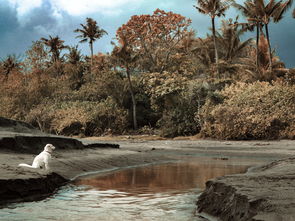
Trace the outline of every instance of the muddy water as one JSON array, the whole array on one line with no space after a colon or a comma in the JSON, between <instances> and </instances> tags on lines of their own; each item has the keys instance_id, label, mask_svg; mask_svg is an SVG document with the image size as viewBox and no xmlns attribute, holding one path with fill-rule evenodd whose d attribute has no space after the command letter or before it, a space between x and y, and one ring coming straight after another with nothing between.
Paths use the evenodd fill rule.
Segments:
<instances>
[{"instance_id":1,"label":"muddy water","mask_svg":"<svg viewBox=\"0 0 295 221\"><path fill-rule=\"evenodd\" d=\"M153 220L157 221L167 220L171 221L202 220L194 215L196 197L203 189L207 180L212 178L229 174L242 173L246 171L249 166L257 165L258 161L251 161L244 159L238 159L222 160L206 158L187 158L180 161L157 165L149 165L105 172L90 176L81 177L69 185L62 188L53 196L42 201L25 203L13 204L6 208L0 210L0 220L103 220L101 221L122 220Z\"/></svg>"}]
</instances>

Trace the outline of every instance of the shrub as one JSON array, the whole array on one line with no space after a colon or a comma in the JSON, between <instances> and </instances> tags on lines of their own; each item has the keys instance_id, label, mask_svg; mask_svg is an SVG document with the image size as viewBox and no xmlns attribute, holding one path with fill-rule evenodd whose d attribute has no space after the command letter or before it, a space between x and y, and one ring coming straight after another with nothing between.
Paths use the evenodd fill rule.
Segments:
<instances>
[{"instance_id":1,"label":"shrub","mask_svg":"<svg viewBox=\"0 0 295 221\"><path fill-rule=\"evenodd\" d=\"M1 103L0 110L0 115L5 117L14 119L19 120L24 120L28 112L35 106L43 102L46 98L51 98L53 94L57 87L49 82L51 81L48 77L44 76L41 77L36 75L30 75L26 76L22 75L14 75L7 81L0 85L0 89L1 95L0 99Z\"/></svg>"},{"instance_id":2,"label":"shrub","mask_svg":"<svg viewBox=\"0 0 295 221\"><path fill-rule=\"evenodd\" d=\"M122 133L126 129L127 121L127 115L126 111L118 107L112 98L108 97L108 98L99 102L71 102L62 107L55 113L55 117L52 123L53 129L58 133L65 135L72 135L83 134L87 136L96 136L101 135L110 129L114 133Z\"/></svg>"},{"instance_id":3,"label":"shrub","mask_svg":"<svg viewBox=\"0 0 295 221\"><path fill-rule=\"evenodd\" d=\"M174 108L163 113L163 115L159 121L158 120L158 125L160 128L160 135L164 137L169 137L184 136L193 135L199 132L200 128L198 122L195 121L194 115L197 109L197 105L193 105L189 101L183 97L179 97L180 100L179 105L175 106Z\"/></svg>"},{"instance_id":4,"label":"shrub","mask_svg":"<svg viewBox=\"0 0 295 221\"><path fill-rule=\"evenodd\" d=\"M99 101L105 99L110 96L117 102L115 103L121 104L125 94L124 95L125 89L124 91L125 83L121 77L118 73L112 71L100 72L96 71L93 73L89 73L84 76L85 80L84 84L80 87L79 91L74 91L72 95L72 100L89 101Z\"/></svg>"},{"instance_id":5,"label":"shrub","mask_svg":"<svg viewBox=\"0 0 295 221\"><path fill-rule=\"evenodd\" d=\"M239 83L229 86L219 93L224 99L223 103L217 104L208 99L200 112L199 116L203 123L201 133L205 136L221 139L267 139L290 138L294 138L295 126L295 86L288 86L284 84L276 82L272 84L265 82L256 82L251 84Z\"/></svg>"}]
</instances>

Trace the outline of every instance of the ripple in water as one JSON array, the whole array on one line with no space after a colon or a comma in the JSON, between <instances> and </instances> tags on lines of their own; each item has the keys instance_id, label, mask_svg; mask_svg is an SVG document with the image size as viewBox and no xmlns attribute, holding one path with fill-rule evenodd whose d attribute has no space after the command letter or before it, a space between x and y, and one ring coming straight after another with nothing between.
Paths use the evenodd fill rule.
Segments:
<instances>
[{"instance_id":1,"label":"ripple in water","mask_svg":"<svg viewBox=\"0 0 295 221\"><path fill-rule=\"evenodd\" d=\"M85 221L92 220L109 221L126 220L130 221L135 220L152 221L183 221L202 220L194 216L196 196L204 189L206 181L212 178L229 174L240 173L245 172L248 167L255 164L254 162L235 160L217 160L196 158L181 162L158 165L153 165L126 169L79 178L71 184L61 188L56 194L42 201L12 204L7 208L0 209L0 220L18 221L29 220L66 220L75 221L81 220Z\"/></svg>"}]
</instances>

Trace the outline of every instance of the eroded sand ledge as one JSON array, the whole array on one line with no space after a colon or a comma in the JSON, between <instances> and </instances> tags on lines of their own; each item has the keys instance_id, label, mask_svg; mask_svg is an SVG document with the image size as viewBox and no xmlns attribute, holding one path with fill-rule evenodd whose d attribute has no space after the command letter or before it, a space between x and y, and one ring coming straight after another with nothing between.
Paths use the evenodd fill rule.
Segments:
<instances>
[{"instance_id":1,"label":"eroded sand ledge","mask_svg":"<svg viewBox=\"0 0 295 221\"><path fill-rule=\"evenodd\" d=\"M290 221L295 220L295 196L294 192L295 188L295 158L288 158L290 159L279 160L258 168L245 174L231 175L215 179L207 182L206 185L206 190L202 193L197 202L199 212L205 212L218 217L225 221L244 221L248 220L257 221Z\"/></svg>"}]
</instances>

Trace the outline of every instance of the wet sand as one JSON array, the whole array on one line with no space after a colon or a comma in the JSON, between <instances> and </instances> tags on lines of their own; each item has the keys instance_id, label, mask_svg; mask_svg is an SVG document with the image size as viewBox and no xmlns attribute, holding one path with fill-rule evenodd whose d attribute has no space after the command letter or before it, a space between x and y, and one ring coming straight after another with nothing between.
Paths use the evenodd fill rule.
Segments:
<instances>
[{"instance_id":1,"label":"wet sand","mask_svg":"<svg viewBox=\"0 0 295 221\"><path fill-rule=\"evenodd\" d=\"M286 159L295 156L295 141L284 140L282 141L219 141L190 139L182 140L154 140L142 138L126 137L93 138L87 138L79 140L84 144L91 144L99 142L120 144L120 149L106 148L62 149L57 148L53 155L51 170L56 176L51 177L51 182L45 187L49 189L43 193L50 193L56 187L79 175L94 171L151 163L158 163L178 159L182 156L203 156L226 160L232 157L244 157L256 159L266 163L274 160L285 159L257 169L250 173L237 176L228 176L211 181L207 183L207 189L201 197L203 204L198 203L199 209L210 214L215 215L219 214L224 220L231 220L235 216L235 220L283 220L290 221L289 217L295 217L295 195L294 191L295 183L295 159ZM17 167L18 163L31 163L35 154L26 154L6 150L0 152L0 184L2 196L11 192L4 192L14 183L14 197L18 196L19 200L26 200L26 196L21 194L23 190L29 194L38 192L38 185L48 178L48 174L46 171L25 169ZM217 194L222 194L226 190L236 200L227 205L233 209L221 208L218 212L218 205L222 205L222 199L213 198L218 204L213 204L209 206L213 196ZM235 193L242 197L240 201L248 203L238 203L240 198L235 198ZM18 182L28 187L18 188ZM242 207L249 208L249 211L241 211ZM33 185L32 180L40 180ZM246 215L241 214L248 214L249 219L245 219ZM278 217L281 219L273 219L269 217ZM239 213L242 218L237 218ZM5 185L2 182L7 181Z\"/></svg>"}]
</instances>

